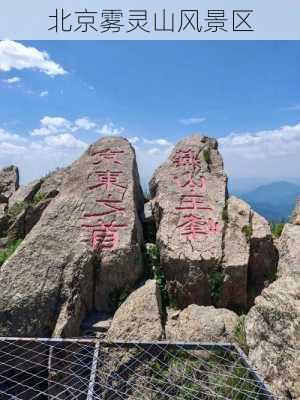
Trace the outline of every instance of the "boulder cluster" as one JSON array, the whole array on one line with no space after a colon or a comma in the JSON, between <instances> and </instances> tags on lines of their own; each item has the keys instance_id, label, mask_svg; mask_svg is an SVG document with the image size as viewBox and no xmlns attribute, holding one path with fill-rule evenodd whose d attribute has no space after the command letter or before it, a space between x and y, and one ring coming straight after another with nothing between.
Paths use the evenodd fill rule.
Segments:
<instances>
[{"instance_id":1,"label":"boulder cluster","mask_svg":"<svg viewBox=\"0 0 300 400\"><path fill-rule=\"evenodd\" d=\"M217 140L194 134L178 142L167 160L155 172L150 182L150 198L146 198L141 189L134 149L125 138L104 138L91 145L83 155L68 168L58 170L23 187L19 187L19 171L14 165L0 171L0 256L0 292L0 336L53 336L68 337L100 332L109 340L154 340L239 341L245 349L249 348L249 358L278 395L300 397L299 379L300 369L299 351L300 329L300 203L298 203L290 223L285 225L280 239L273 239L270 224L246 203L228 193L227 180Z\"/></svg>"}]
</instances>

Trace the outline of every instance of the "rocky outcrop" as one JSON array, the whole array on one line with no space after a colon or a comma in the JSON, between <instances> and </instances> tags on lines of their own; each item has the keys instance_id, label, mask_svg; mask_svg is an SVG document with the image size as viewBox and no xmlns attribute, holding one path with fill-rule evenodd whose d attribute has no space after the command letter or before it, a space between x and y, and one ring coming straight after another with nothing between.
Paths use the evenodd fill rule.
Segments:
<instances>
[{"instance_id":1,"label":"rocky outcrop","mask_svg":"<svg viewBox=\"0 0 300 400\"><path fill-rule=\"evenodd\" d=\"M190 304L211 305L226 307L239 312L246 311L253 303L255 297L275 278L278 258L268 222L252 210L248 204L233 196L227 197L227 178L224 172L222 158L218 151L218 145L216 140L197 135L193 135L182 140L176 145L167 162L159 167L150 182L150 191L152 196L151 205L157 228L157 243L161 256L161 265L167 280L167 289L170 297L180 309Z\"/></svg>"},{"instance_id":2,"label":"rocky outcrop","mask_svg":"<svg viewBox=\"0 0 300 400\"><path fill-rule=\"evenodd\" d=\"M141 193L139 184L134 151L127 140L119 138L105 138L92 145L82 157L72 165L57 197L51 201L38 222L27 236L15 253L0 268L0 336L78 336L80 324L86 314L94 307L100 310L110 308L110 294L116 290L134 285L142 273L141 250L142 234L138 214Z\"/></svg>"},{"instance_id":3,"label":"rocky outcrop","mask_svg":"<svg viewBox=\"0 0 300 400\"><path fill-rule=\"evenodd\" d=\"M255 305L250 311L246 319L246 331L247 343L249 347L249 357L259 372L271 386L275 394L283 396L287 399L300 399L300 354L299 350L300 336L300 281L299 277L291 276L286 276L279 279L262 292L262 295L256 298Z\"/></svg>"},{"instance_id":4,"label":"rocky outcrop","mask_svg":"<svg viewBox=\"0 0 300 400\"><path fill-rule=\"evenodd\" d=\"M8 227L7 207L8 206L4 203L0 204L0 237L4 236L5 233Z\"/></svg>"},{"instance_id":5,"label":"rocky outcrop","mask_svg":"<svg viewBox=\"0 0 300 400\"><path fill-rule=\"evenodd\" d=\"M66 180L70 171L70 167L65 167L67 168L59 168L42 179L41 185L37 193L37 196L40 196L44 198L53 198L59 193L65 178Z\"/></svg>"},{"instance_id":6,"label":"rocky outcrop","mask_svg":"<svg viewBox=\"0 0 300 400\"><path fill-rule=\"evenodd\" d=\"M222 268L221 272L223 276L223 281L221 284L219 303L222 307L233 309L244 310L247 306L247 282L250 247L251 223L251 210L249 205L243 201L231 195L228 201L226 213L226 226L224 238L224 255L222 263Z\"/></svg>"},{"instance_id":7,"label":"rocky outcrop","mask_svg":"<svg viewBox=\"0 0 300 400\"><path fill-rule=\"evenodd\" d=\"M295 224L286 224L278 243L279 256L278 271L279 278L265 290L255 300L255 306L251 308L246 320L246 331L247 343L250 349L249 357L258 370L271 386L275 394L282 395L287 399L300 399L300 385L299 381L300 371L300 354L299 350L300 336L300 240L300 226Z\"/></svg>"},{"instance_id":8,"label":"rocky outcrop","mask_svg":"<svg viewBox=\"0 0 300 400\"><path fill-rule=\"evenodd\" d=\"M278 242L279 259L278 268L278 275L281 276L287 275L296 274L300 277L300 226L292 224L285 224L282 233Z\"/></svg>"},{"instance_id":9,"label":"rocky outcrop","mask_svg":"<svg viewBox=\"0 0 300 400\"><path fill-rule=\"evenodd\" d=\"M262 290L275 280L277 271L278 261L278 251L274 243L270 225L267 220L252 210L251 221L250 257L249 257L247 290L248 292L248 307L251 307L254 303L255 298L262 292Z\"/></svg>"},{"instance_id":10,"label":"rocky outcrop","mask_svg":"<svg viewBox=\"0 0 300 400\"><path fill-rule=\"evenodd\" d=\"M42 214L52 200L59 192L63 182L63 180L67 177L70 167L62 169L58 169L45 177L34 181L26 185L19 188L10 198L7 212L8 222L6 229L3 234L7 235L9 240L24 239L34 226L39 220Z\"/></svg>"},{"instance_id":11,"label":"rocky outcrop","mask_svg":"<svg viewBox=\"0 0 300 400\"><path fill-rule=\"evenodd\" d=\"M153 198L154 215L158 229L157 240L161 255L161 265L166 275L169 294L181 308L193 303L207 305L211 304L211 295L208 280L210 272L218 268L222 259L222 239L224 223L222 217L227 195L227 179L223 169L223 162L218 150L217 141L203 136L193 135L182 140L176 145L169 158L164 164L157 169L150 183L150 191Z\"/></svg>"},{"instance_id":12,"label":"rocky outcrop","mask_svg":"<svg viewBox=\"0 0 300 400\"><path fill-rule=\"evenodd\" d=\"M291 222L292 224L296 225L300 225L300 198L297 199L297 200L295 209L292 215Z\"/></svg>"},{"instance_id":13,"label":"rocky outcrop","mask_svg":"<svg viewBox=\"0 0 300 400\"><path fill-rule=\"evenodd\" d=\"M8 200L19 187L19 172L17 167L12 165L12 166L7 167L0 171L0 195L4 196Z\"/></svg>"},{"instance_id":14,"label":"rocky outcrop","mask_svg":"<svg viewBox=\"0 0 300 400\"><path fill-rule=\"evenodd\" d=\"M24 239L31 230L39 220L42 214L47 207L50 203L51 199L47 199L39 202L36 205L32 204L27 205L15 218L14 222L10 226L7 231L7 238L12 241L19 239Z\"/></svg>"},{"instance_id":15,"label":"rocky outcrop","mask_svg":"<svg viewBox=\"0 0 300 400\"><path fill-rule=\"evenodd\" d=\"M161 340L164 336L162 321L161 294L155 280L149 280L141 287L132 293L118 309L115 314L107 335L107 339L112 341L117 340Z\"/></svg>"},{"instance_id":16,"label":"rocky outcrop","mask_svg":"<svg viewBox=\"0 0 300 400\"><path fill-rule=\"evenodd\" d=\"M14 206L17 203L31 202L34 198L35 195L39 189L42 183L42 179L38 179L34 181L25 186L20 187L10 198L9 201L9 206L10 208Z\"/></svg>"},{"instance_id":17,"label":"rocky outcrop","mask_svg":"<svg viewBox=\"0 0 300 400\"><path fill-rule=\"evenodd\" d=\"M206 306L191 305L181 311L177 310L168 310L168 316L165 330L167 339L174 341L200 341L204 342L213 341L231 341L234 337L234 331L239 317L233 312L226 309L217 309L212 306Z\"/></svg>"}]
</instances>

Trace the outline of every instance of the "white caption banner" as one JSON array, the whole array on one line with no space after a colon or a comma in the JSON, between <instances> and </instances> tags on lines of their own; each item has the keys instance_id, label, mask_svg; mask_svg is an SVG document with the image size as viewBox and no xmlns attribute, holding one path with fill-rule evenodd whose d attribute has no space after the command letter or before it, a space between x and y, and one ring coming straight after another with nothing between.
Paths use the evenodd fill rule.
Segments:
<instances>
[{"instance_id":1,"label":"white caption banner","mask_svg":"<svg viewBox=\"0 0 300 400\"><path fill-rule=\"evenodd\" d=\"M37 0L0 0L0 39L31 40L300 40L300 0L294 0L188 0L130 0L126 1L90 0L53 0L49 1Z\"/></svg>"}]
</instances>

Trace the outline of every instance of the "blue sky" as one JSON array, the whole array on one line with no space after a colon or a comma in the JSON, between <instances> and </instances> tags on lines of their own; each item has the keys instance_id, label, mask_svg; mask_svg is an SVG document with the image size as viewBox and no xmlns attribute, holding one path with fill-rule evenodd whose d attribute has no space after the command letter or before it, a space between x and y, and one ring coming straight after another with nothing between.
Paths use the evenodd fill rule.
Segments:
<instances>
[{"instance_id":1,"label":"blue sky","mask_svg":"<svg viewBox=\"0 0 300 400\"><path fill-rule=\"evenodd\" d=\"M131 139L137 150L143 183L148 180L155 167L164 160L177 140L190 133L197 132L220 138L220 148L224 156L226 170L235 185L244 180L246 186L251 183L282 179L300 182L300 175L297 170L300 148L300 42L241 42L208 42L166 41L132 42L120 41L108 42L52 41L21 42L1 41L0 48L0 167L13 162L20 166L23 183L39 176L58 166L68 164L82 153L86 145L105 135L120 134Z\"/></svg>"}]
</instances>

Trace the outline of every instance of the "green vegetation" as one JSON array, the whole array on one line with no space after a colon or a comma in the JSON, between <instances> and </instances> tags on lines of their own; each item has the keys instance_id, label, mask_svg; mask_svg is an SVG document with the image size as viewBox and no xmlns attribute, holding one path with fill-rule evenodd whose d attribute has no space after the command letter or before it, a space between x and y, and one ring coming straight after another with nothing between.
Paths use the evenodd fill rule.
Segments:
<instances>
[{"instance_id":1,"label":"green vegetation","mask_svg":"<svg viewBox=\"0 0 300 400\"><path fill-rule=\"evenodd\" d=\"M151 399L160 399L165 398L166 392L171 393L174 400L189 400L209 398L220 398L244 400L251 398L255 398L258 394L259 388L250 375L249 370L242 365L235 355L226 354L222 351L208 354L203 357L199 354L194 355L185 351L172 351L155 360L150 366L152 375L148 377L151 387L156 387L156 394L151 393Z\"/></svg>"},{"instance_id":2,"label":"green vegetation","mask_svg":"<svg viewBox=\"0 0 300 400\"><path fill-rule=\"evenodd\" d=\"M246 339L245 326L245 321L246 315L241 315L238 320L237 324L235 327L234 333L234 337L237 342L240 346L241 348L246 349L247 347Z\"/></svg>"},{"instance_id":3,"label":"green vegetation","mask_svg":"<svg viewBox=\"0 0 300 400\"><path fill-rule=\"evenodd\" d=\"M285 224L283 223L277 223L275 224L271 224L271 228L272 234L274 238L279 238L281 235Z\"/></svg>"},{"instance_id":4,"label":"green vegetation","mask_svg":"<svg viewBox=\"0 0 300 400\"><path fill-rule=\"evenodd\" d=\"M210 149L204 149L203 154L204 159L207 164L209 165L211 164L211 160Z\"/></svg>"},{"instance_id":5,"label":"green vegetation","mask_svg":"<svg viewBox=\"0 0 300 400\"><path fill-rule=\"evenodd\" d=\"M34 195L36 196L34 196L32 201L28 203L30 206L34 206L41 202L42 201L46 199L46 194L42 192L39 192Z\"/></svg>"},{"instance_id":6,"label":"green vegetation","mask_svg":"<svg viewBox=\"0 0 300 400\"><path fill-rule=\"evenodd\" d=\"M8 213L8 217L9 217L11 221L15 221L18 215L26 209L30 207L33 207L43 200L46 199L46 195L42 192L38 192L31 201L18 202L13 205L13 206L9 208Z\"/></svg>"},{"instance_id":7,"label":"green vegetation","mask_svg":"<svg viewBox=\"0 0 300 400\"><path fill-rule=\"evenodd\" d=\"M252 236L253 232L252 225L250 224L248 225L243 226L242 231L246 238L248 242L249 242Z\"/></svg>"},{"instance_id":8,"label":"green vegetation","mask_svg":"<svg viewBox=\"0 0 300 400\"><path fill-rule=\"evenodd\" d=\"M215 271L211 271L208 273L208 277L211 290L212 300L214 305L217 305L220 299L221 293L224 277L223 272L217 270Z\"/></svg>"},{"instance_id":9,"label":"green vegetation","mask_svg":"<svg viewBox=\"0 0 300 400\"><path fill-rule=\"evenodd\" d=\"M168 298L166 286L166 280L164 272L160 266L160 257L159 250L158 246L154 244L151 244L146 247L145 255L146 267L147 274L150 278L154 278L160 290L163 304L164 309L168 303Z\"/></svg>"},{"instance_id":10,"label":"green vegetation","mask_svg":"<svg viewBox=\"0 0 300 400\"><path fill-rule=\"evenodd\" d=\"M9 207L8 215L11 220L14 221L20 213L28 207L28 203L26 202L16 202L10 209Z\"/></svg>"},{"instance_id":11,"label":"green vegetation","mask_svg":"<svg viewBox=\"0 0 300 400\"><path fill-rule=\"evenodd\" d=\"M20 244L21 244L22 240L19 239L8 243L7 247L5 249L1 250L0 251L0 266L12 255Z\"/></svg>"},{"instance_id":12,"label":"green vegetation","mask_svg":"<svg viewBox=\"0 0 300 400\"><path fill-rule=\"evenodd\" d=\"M259 398L259 388L251 379L250 373L246 368L241 365L236 365L230 373L230 376L220 375L217 379L216 385L218 385L217 394L222 398L240 400L246 400L250 398Z\"/></svg>"}]
</instances>

